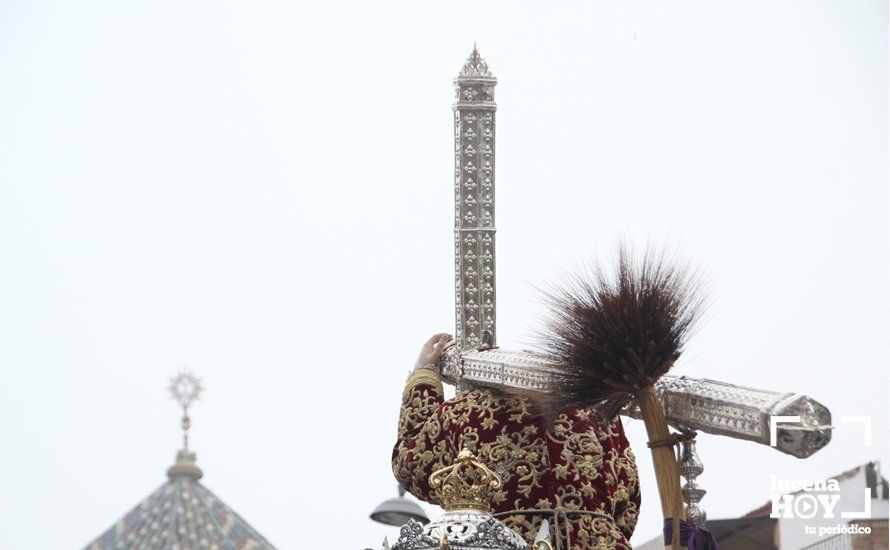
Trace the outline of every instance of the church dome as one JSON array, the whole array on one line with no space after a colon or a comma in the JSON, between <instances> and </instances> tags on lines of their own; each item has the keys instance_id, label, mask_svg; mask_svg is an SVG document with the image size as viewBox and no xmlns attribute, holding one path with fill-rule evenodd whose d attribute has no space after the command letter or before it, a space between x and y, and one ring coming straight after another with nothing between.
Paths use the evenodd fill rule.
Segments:
<instances>
[{"instance_id":1,"label":"church dome","mask_svg":"<svg viewBox=\"0 0 890 550\"><path fill-rule=\"evenodd\" d=\"M255 530L242 518L200 482L204 472L197 466L195 453L188 450L187 430L189 426L188 407L201 391L200 381L187 373L182 373L171 383L171 394L181 403L184 413L182 422L184 433L183 449L178 452L175 463L167 471L168 480L121 518L118 522L87 546L85 550L119 550L128 549L175 550L274 550L274 546Z\"/></svg>"},{"instance_id":2,"label":"church dome","mask_svg":"<svg viewBox=\"0 0 890 550\"><path fill-rule=\"evenodd\" d=\"M137 505L114 525L89 545L86 550L148 549L169 550L266 550L275 548L242 518L200 482L202 473L196 464L194 453L179 451L175 464L168 470L168 481Z\"/></svg>"}]
</instances>

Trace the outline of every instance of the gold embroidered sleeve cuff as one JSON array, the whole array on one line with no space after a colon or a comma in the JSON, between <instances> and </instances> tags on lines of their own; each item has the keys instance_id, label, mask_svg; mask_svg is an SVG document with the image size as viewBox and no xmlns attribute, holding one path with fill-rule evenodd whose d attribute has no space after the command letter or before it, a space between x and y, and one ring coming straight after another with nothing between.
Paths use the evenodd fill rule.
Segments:
<instances>
[{"instance_id":1,"label":"gold embroidered sleeve cuff","mask_svg":"<svg viewBox=\"0 0 890 550\"><path fill-rule=\"evenodd\" d=\"M408 396L416 386L423 385L433 386L441 396L443 389L441 380L438 374L433 370L426 368L420 368L412 372L405 385L404 394Z\"/></svg>"}]
</instances>

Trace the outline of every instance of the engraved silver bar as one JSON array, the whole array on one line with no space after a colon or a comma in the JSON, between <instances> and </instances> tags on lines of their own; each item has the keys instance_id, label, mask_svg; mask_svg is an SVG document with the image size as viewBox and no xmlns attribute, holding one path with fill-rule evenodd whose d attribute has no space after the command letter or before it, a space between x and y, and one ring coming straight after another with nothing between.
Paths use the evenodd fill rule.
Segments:
<instances>
[{"instance_id":1,"label":"engraved silver bar","mask_svg":"<svg viewBox=\"0 0 890 550\"><path fill-rule=\"evenodd\" d=\"M669 424L678 429L689 429L770 445L771 416L800 416L800 422L778 424L776 428L776 449L799 458L808 457L829 443L831 436L831 415L827 407L805 395L755 389L712 380L666 375L656 383L656 392L662 404ZM451 345L438 366L443 380L460 388L482 386L505 390L520 388L546 392L550 389L550 366L542 357L529 352L506 351L501 349L481 350L465 350L459 353ZM640 412L634 405L622 411L623 415L640 419Z\"/></svg>"}]
</instances>

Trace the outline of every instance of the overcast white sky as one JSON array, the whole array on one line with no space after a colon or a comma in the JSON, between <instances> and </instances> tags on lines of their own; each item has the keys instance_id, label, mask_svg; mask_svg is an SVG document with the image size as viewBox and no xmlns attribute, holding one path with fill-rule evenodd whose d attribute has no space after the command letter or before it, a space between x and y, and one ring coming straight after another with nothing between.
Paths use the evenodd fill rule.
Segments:
<instances>
[{"instance_id":1,"label":"overcast white sky","mask_svg":"<svg viewBox=\"0 0 890 550\"><path fill-rule=\"evenodd\" d=\"M0 385L0 548L16 550L83 547L163 482L180 442L178 409L165 395L166 381L184 364L204 378L207 392L193 410L193 440L206 485L280 548L377 546L396 531L371 523L366 514L396 491L388 463L403 380L426 336L452 327L452 80L475 40L498 78L498 206L499 343L508 348L528 344L541 312L532 288L577 260L612 250L618 238L668 240L709 272L715 306L676 373L812 395L840 415L872 415L874 444L866 449L860 427L842 426L828 447L805 462L753 444L702 435L704 505L711 518L733 517L768 500L770 476L821 478L879 457L888 468L887 222L888 15L885 1L574 3L462 2L47 2L6 0L0 6ZM627 421L642 475L644 505L636 543L661 531L657 494L641 422Z\"/></svg>"}]
</instances>

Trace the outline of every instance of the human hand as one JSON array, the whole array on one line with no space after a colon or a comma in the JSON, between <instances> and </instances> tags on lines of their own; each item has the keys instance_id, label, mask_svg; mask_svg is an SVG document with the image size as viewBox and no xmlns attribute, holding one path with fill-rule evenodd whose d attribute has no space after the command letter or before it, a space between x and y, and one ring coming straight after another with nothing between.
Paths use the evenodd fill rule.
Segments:
<instances>
[{"instance_id":1,"label":"human hand","mask_svg":"<svg viewBox=\"0 0 890 550\"><path fill-rule=\"evenodd\" d=\"M439 360L445 348L446 344L452 340L452 335L445 333L436 333L423 345L414 368L434 367Z\"/></svg>"}]
</instances>

